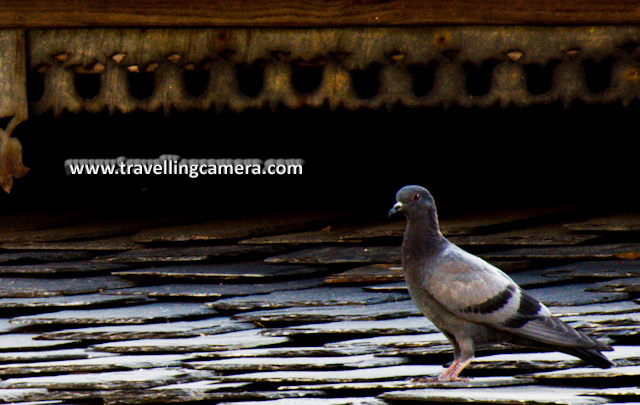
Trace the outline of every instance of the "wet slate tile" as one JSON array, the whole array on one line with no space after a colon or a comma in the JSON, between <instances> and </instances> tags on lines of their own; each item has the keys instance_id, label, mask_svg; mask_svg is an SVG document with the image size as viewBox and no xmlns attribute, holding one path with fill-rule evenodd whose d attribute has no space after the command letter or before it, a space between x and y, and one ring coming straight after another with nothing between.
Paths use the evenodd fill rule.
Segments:
<instances>
[{"instance_id":1,"label":"wet slate tile","mask_svg":"<svg viewBox=\"0 0 640 405\"><path fill-rule=\"evenodd\" d=\"M179 283L148 286L143 286L111 291L110 294L123 294L127 295L138 294L156 298L173 298L220 299L224 298L260 294L267 294L275 291L296 290L301 290L324 285L324 278L304 278L302 279L294 279L287 281L276 281L269 283L249 283L237 284L219 283L215 284L203 283L191 283L183 284Z\"/></svg>"},{"instance_id":2,"label":"wet slate tile","mask_svg":"<svg viewBox=\"0 0 640 405\"><path fill-rule=\"evenodd\" d=\"M119 356L111 356L82 359L27 363L19 364L0 365L0 376L12 376L14 377L47 374L78 374L141 369L145 369L167 367L179 367L190 355L121 355Z\"/></svg>"},{"instance_id":3,"label":"wet slate tile","mask_svg":"<svg viewBox=\"0 0 640 405\"><path fill-rule=\"evenodd\" d=\"M160 368L85 374L70 374L50 376L11 378L0 382L0 388L46 388L50 390L101 390L124 389L144 389L182 381L204 379L211 375L207 372L164 367Z\"/></svg>"},{"instance_id":4,"label":"wet slate tile","mask_svg":"<svg viewBox=\"0 0 640 405\"><path fill-rule=\"evenodd\" d=\"M78 295L45 297L13 298L0 298L0 308L8 309L27 308L43 308L52 309L70 307L91 307L109 305L113 306L122 305L129 305L149 301L145 296L123 296L99 294L82 294Z\"/></svg>"},{"instance_id":5,"label":"wet slate tile","mask_svg":"<svg viewBox=\"0 0 640 405\"><path fill-rule=\"evenodd\" d=\"M104 262L123 263L128 264L151 263L196 262L208 261L222 258L227 259L253 256L254 257L277 254L283 251L281 247L259 245L255 246L235 245L216 245L212 246L194 246L184 247L178 246L134 249L107 256L101 257L95 260Z\"/></svg>"},{"instance_id":6,"label":"wet slate tile","mask_svg":"<svg viewBox=\"0 0 640 405\"><path fill-rule=\"evenodd\" d=\"M97 251L120 251L138 248L142 245L134 243L128 236L99 239L85 240L87 239L66 241L32 241L8 242L0 244L0 249L17 250L45 250L68 251L78 250Z\"/></svg>"},{"instance_id":7,"label":"wet slate tile","mask_svg":"<svg viewBox=\"0 0 640 405\"><path fill-rule=\"evenodd\" d=\"M108 273L112 271L125 269L129 266L123 264L107 263L103 263L92 261L65 261L63 262L44 263L32 264L14 265L0 266L0 274L5 275L32 276L40 275L45 276L57 275L61 276L78 275L89 276L96 273Z\"/></svg>"},{"instance_id":8,"label":"wet slate tile","mask_svg":"<svg viewBox=\"0 0 640 405\"><path fill-rule=\"evenodd\" d=\"M193 303L165 302L123 307L79 310L67 310L50 313L16 317L12 319L11 323L23 325L77 324L81 325L102 324L138 324L182 319L212 314L212 311L202 304Z\"/></svg>"},{"instance_id":9,"label":"wet slate tile","mask_svg":"<svg viewBox=\"0 0 640 405\"><path fill-rule=\"evenodd\" d=\"M237 218L224 218L186 225L162 227L141 231L133 237L134 241L144 243L171 242L204 241L234 240L287 232L292 232L315 226L326 224L339 218L345 218L350 214L340 213L301 212L299 213L288 213L264 215L248 215Z\"/></svg>"},{"instance_id":10,"label":"wet slate tile","mask_svg":"<svg viewBox=\"0 0 640 405\"><path fill-rule=\"evenodd\" d=\"M468 381L448 382L441 382L435 381L431 382L408 379L401 381L354 382L304 385L280 386L280 390L320 389L326 392L337 391L386 391L406 389L435 388L486 388L526 385L534 381L521 378L505 377L476 377Z\"/></svg>"},{"instance_id":11,"label":"wet slate tile","mask_svg":"<svg viewBox=\"0 0 640 405\"><path fill-rule=\"evenodd\" d=\"M309 277L326 273L328 269L296 265L272 265L260 261L255 262L204 264L184 266L170 266L113 272L114 275L125 278L148 280L158 280L167 279L208 281L213 280L230 280L259 282L274 279L301 277Z\"/></svg>"},{"instance_id":12,"label":"wet slate tile","mask_svg":"<svg viewBox=\"0 0 640 405\"><path fill-rule=\"evenodd\" d=\"M582 221L578 221L564 224L564 228L574 232L591 232L595 233L610 232L635 232L640 230L640 215L637 213L617 213L619 214L608 215L591 218Z\"/></svg>"},{"instance_id":13,"label":"wet slate tile","mask_svg":"<svg viewBox=\"0 0 640 405\"><path fill-rule=\"evenodd\" d=\"M0 346L2 350L7 352L14 351L49 350L57 348L62 348L76 342L71 340L55 341L48 341L36 340L37 335L25 333L11 333L9 334L4 334L0 335Z\"/></svg>"},{"instance_id":14,"label":"wet slate tile","mask_svg":"<svg viewBox=\"0 0 640 405\"><path fill-rule=\"evenodd\" d=\"M96 293L100 291L120 289L134 286L134 284L118 277L110 276L97 276L95 277L65 278L42 278L20 277L4 277L0 278L0 297L42 297Z\"/></svg>"},{"instance_id":15,"label":"wet slate tile","mask_svg":"<svg viewBox=\"0 0 640 405\"><path fill-rule=\"evenodd\" d=\"M284 371L287 370L293 370L297 371L306 370L330 370L353 369L362 369L376 367L394 366L408 363L408 359L399 357L377 357L372 354L366 354L364 355L334 357L289 357L285 358L279 357L258 357L231 358L218 360L198 361L192 361L187 363L183 366L200 370L207 370L225 372Z\"/></svg>"},{"instance_id":16,"label":"wet slate tile","mask_svg":"<svg viewBox=\"0 0 640 405\"><path fill-rule=\"evenodd\" d=\"M68 261L92 259L96 253L82 250L84 251L22 251L6 253L0 253L0 265L7 265L21 263L39 263Z\"/></svg>"},{"instance_id":17,"label":"wet slate tile","mask_svg":"<svg viewBox=\"0 0 640 405\"><path fill-rule=\"evenodd\" d=\"M265 263L284 264L342 264L365 263L391 263L395 264L400 263L401 259L400 252L400 246L386 246L352 247L328 246L326 247L310 248L267 258Z\"/></svg>"},{"instance_id":18,"label":"wet slate tile","mask_svg":"<svg viewBox=\"0 0 640 405\"><path fill-rule=\"evenodd\" d=\"M27 363L53 361L71 360L91 358L113 356L113 353L95 352L89 351L83 348L57 349L54 346L53 350L36 350L32 351L28 350L22 350L15 352L0 352L0 363L6 364L21 363Z\"/></svg>"},{"instance_id":19,"label":"wet slate tile","mask_svg":"<svg viewBox=\"0 0 640 405\"><path fill-rule=\"evenodd\" d=\"M190 402L211 400L207 394L220 390L222 391L239 389L247 384L241 383L229 383L225 384L213 381L205 380L200 381L172 384L141 390L117 390L105 393L101 395L104 404L115 405L157 403L169 403Z\"/></svg>"},{"instance_id":20,"label":"wet slate tile","mask_svg":"<svg viewBox=\"0 0 640 405\"><path fill-rule=\"evenodd\" d=\"M573 246L539 247L532 247L493 252L482 254L482 257L489 260L517 258L540 259L548 260L553 259L574 259L578 260L593 259L603 259L632 258L636 255L640 254L640 244L632 243L622 243L618 244L612 244Z\"/></svg>"},{"instance_id":21,"label":"wet slate tile","mask_svg":"<svg viewBox=\"0 0 640 405\"><path fill-rule=\"evenodd\" d=\"M367 292L358 287L320 287L294 291L290 290L273 292L265 295L260 295L228 298L206 304L217 310L245 311L251 310L285 308L290 307L321 306L356 305L366 305L400 301L408 299L407 294L387 293L375 293Z\"/></svg>"},{"instance_id":22,"label":"wet slate tile","mask_svg":"<svg viewBox=\"0 0 640 405\"><path fill-rule=\"evenodd\" d=\"M614 301L623 301L627 299L627 295L622 293L600 292L586 291L591 287L592 283L581 283L579 284L572 284L569 286L563 285L532 289L527 290L530 294L548 306L572 306L611 302Z\"/></svg>"},{"instance_id":23,"label":"wet slate tile","mask_svg":"<svg viewBox=\"0 0 640 405\"><path fill-rule=\"evenodd\" d=\"M413 316L394 319L363 321L344 321L330 322L315 324L308 324L283 328L272 328L264 330L261 334L269 336L290 336L324 334L345 334L382 335L415 334L421 334L435 332L437 331L436 327L424 317L417 317Z\"/></svg>"},{"instance_id":24,"label":"wet slate tile","mask_svg":"<svg viewBox=\"0 0 640 405\"><path fill-rule=\"evenodd\" d=\"M584 315L563 317L563 321L572 323L576 327L602 333L611 330L616 330L619 328L630 333L640 331L640 312L635 313L615 314Z\"/></svg>"},{"instance_id":25,"label":"wet slate tile","mask_svg":"<svg viewBox=\"0 0 640 405\"><path fill-rule=\"evenodd\" d=\"M285 337L273 337L261 336L257 330L248 330L244 331L213 335L206 335L188 338L164 339L146 339L112 342L100 344L92 346L92 350L116 353L186 353L242 349L269 346L285 343L290 340Z\"/></svg>"},{"instance_id":26,"label":"wet slate tile","mask_svg":"<svg viewBox=\"0 0 640 405\"><path fill-rule=\"evenodd\" d=\"M237 314L231 318L251 322L323 322L355 320L375 320L399 318L418 315L419 313L417 309L410 300L407 300L398 302L360 306L338 306L316 307L298 307L270 310L256 311Z\"/></svg>"},{"instance_id":27,"label":"wet slate tile","mask_svg":"<svg viewBox=\"0 0 640 405\"><path fill-rule=\"evenodd\" d=\"M341 283L354 284L385 283L397 282L404 281L404 277L402 267L396 264L373 264L370 265L359 267L335 274L326 277L325 281L330 284L337 284Z\"/></svg>"},{"instance_id":28,"label":"wet slate tile","mask_svg":"<svg viewBox=\"0 0 640 405\"><path fill-rule=\"evenodd\" d=\"M632 398L634 400L640 399L640 390L638 390L638 387L622 387L618 388L602 388L592 393L588 393L584 395L602 397L612 399L614 402L619 403L635 404L639 402L631 402Z\"/></svg>"},{"instance_id":29,"label":"wet slate tile","mask_svg":"<svg viewBox=\"0 0 640 405\"><path fill-rule=\"evenodd\" d=\"M499 404L564 405L606 403L602 398L593 398L582 396L588 392L592 392L594 389L538 386L530 385L531 386L497 387L488 390L480 388L460 388L456 389L438 388L398 391L393 391L382 394L379 397L385 400L399 403L403 401L414 402L465 402Z\"/></svg>"},{"instance_id":30,"label":"wet slate tile","mask_svg":"<svg viewBox=\"0 0 640 405\"><path fill-rule=\"evenodd\" d=\"M69 329L44 333L38 336L39 339L54 340L87 340L110 341L149 339L164 339L192 337L204 334L210 335L240 331L258 327L251 323L231 321L228 317L215 317L202 320L186 321L176 321L169 323L158 323L135 325L100 326L87 328Z\"/></svg>"}]
</instances>

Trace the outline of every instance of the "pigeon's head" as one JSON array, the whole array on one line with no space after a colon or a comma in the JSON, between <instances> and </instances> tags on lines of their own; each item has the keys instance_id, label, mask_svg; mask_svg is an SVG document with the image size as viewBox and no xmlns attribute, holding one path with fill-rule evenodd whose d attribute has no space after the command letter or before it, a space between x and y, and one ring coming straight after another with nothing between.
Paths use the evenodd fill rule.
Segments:
<instances>
[{"instance_id":1,"label":"pigeon's head","mask_svg":"<svg viewBox=\"0 0 640 405\"><path fill-rule=\"evenodd\" d=\"M396 198L397 203L393 206L389 212L389 216L401 212L409 219L425 216L435 211L435 204L433 198L427 189L423 187L415 185L402 187L397 193Z\"/></svg>"}]
</instances>

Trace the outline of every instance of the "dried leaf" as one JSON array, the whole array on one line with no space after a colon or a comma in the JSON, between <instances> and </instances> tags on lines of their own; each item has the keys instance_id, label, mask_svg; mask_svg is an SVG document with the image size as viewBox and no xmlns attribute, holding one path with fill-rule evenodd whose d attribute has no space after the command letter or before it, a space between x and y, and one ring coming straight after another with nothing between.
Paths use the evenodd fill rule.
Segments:
<instances>
[{"instance_id":1,"label":"dried leaf","mask_svg":"<svg viewBox=\"0 0 640 405\"><path fill-rule=\"evenodd\" d=\"M22 158L22 146L18 139L14 138L10 138L3 130L0 134L0 186L5 192L10 193L13 183L13 178L20 178L27 174L30 169L23 165Z\"/></svg>"}]
</instances>

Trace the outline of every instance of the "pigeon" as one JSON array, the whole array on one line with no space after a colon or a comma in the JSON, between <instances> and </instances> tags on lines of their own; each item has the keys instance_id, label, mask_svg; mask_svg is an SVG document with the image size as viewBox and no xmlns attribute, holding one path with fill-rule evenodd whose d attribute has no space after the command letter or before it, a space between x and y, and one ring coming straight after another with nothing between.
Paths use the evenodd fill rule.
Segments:
<instances>
[{"instance_id":1,"label":"pigeon","mask_svg":"<svg viewBox=\"0 0 640 405\"><path fill-rule=\"evenodd\" d=\"M434 199L427 189L413 185L401 188L396 195L397 202L389 212L389 216L399 212L404 214L407 222L402 245L402 265L405 279L413 302L432 323L441 330L453 346L454 361L436 380L441 381L457 381L466 379L459 377L460 372L473 360L476 344L488 344L507 343L544 350L563 352L577 357L592 365L602 368L609 368L614 364L600 351L613 351L611 347L578 331L552 315L547 307L518 286L511 278L499 269L447 240L440 231Z\"/></svg>"}]
</instances>

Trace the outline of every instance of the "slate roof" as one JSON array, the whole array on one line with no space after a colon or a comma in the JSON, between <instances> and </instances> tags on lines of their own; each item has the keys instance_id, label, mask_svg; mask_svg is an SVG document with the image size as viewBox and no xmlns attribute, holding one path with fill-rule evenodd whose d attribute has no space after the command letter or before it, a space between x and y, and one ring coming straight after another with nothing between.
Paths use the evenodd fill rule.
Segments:
<instances>
[{"instance_id":1,"label":"slate roof","mask_svg":"<svg viewBox=\"0 0 640 405\"><path fill-rule=\"evenodd\" d=\"M298 404L395 404L415 402L577 404L640 401L640 214L588 215L566 208L478 213L455 218L441 218L443 231L452 241L498 265L566 321L616 347L609 355L617 366L607 370L586 367L578 359L559 353L541 353L505 345L481 348L476 359L463 373L472 380L458 383L424 383L411 378L439 374L452 357L450 344L411 304L398 264L403 223L381 217L357 217L343 213L266 214L240 218L101 218L80 214L6 216L0 225L0 403L138 404L143 403Z\"/></svg>"}]
</instances>

